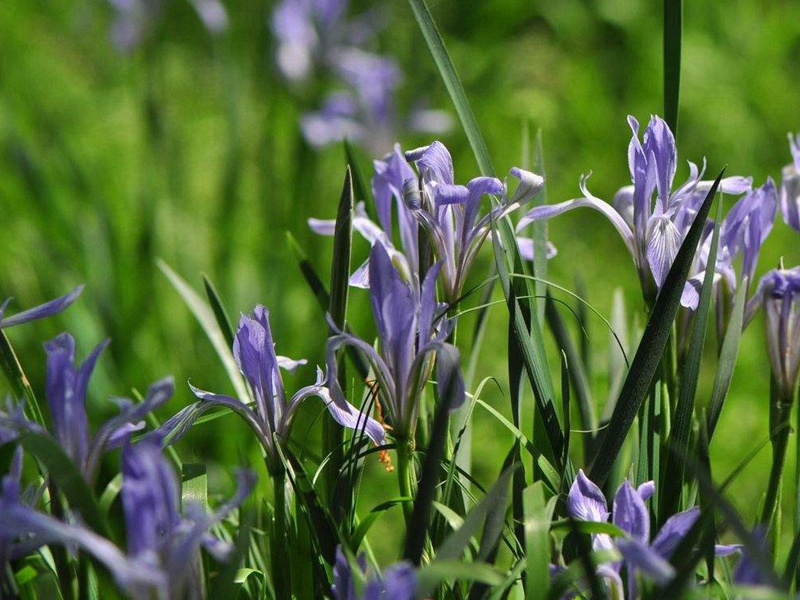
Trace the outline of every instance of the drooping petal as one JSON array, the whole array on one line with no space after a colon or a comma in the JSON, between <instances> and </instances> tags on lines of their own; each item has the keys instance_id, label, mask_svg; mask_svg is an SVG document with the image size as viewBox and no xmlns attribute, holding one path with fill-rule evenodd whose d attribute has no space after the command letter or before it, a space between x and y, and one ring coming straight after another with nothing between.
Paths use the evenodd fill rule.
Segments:
<instances>
[{"instance_id":1,"label":"drooping petal","mask_svg":"<svg viewBox=\"0 0 800 600\"><path fill-rule=\"evenodd\" d=\"M641 496L626 479L619 488L615 496L613 504L613 522L633 538L644 543L649 542L650 532L650 524L649 513Z\"/></svg>"},{"instance_id":2,"label":"drooping petal","mask_svg":"<svg viewBox=\"0 0 800 600\"><path fill-rule=\"evenodd\" d=\"M532 238L520 236L516 236L517 243L519 252L522 259L528 261L534 261L534 242ZM555 257L558 253L557 247L548 240L546 243L546 258L549 260Z\"/></svg>"},{"instance_id":3,"label":"drooping petal","mask_svg":"<svg viewBox=\"0 0 800 600\"><path fill-rule=\"evenodd\" d=\"M544 178L532 172L516 167L510 169L510 174L520 181L508 204L521 206L531 200L540 191L544 184Z\"/></svg>"},{"instance_id":4,"label":"drooping petal","mask_svg":"<svg viewBox=\"0 0 800 600\"><path fill-rule=\"evenodd\" d=\"M83 285L79 285L67 294L38 306L24 311L10 317L3 318L3 314L8 301L4 302L0 310L0 329L7 328L54 315L64 310L72 304L80 295L84 287Z\"/></svg>"},{"instance_id":5,"label":"drooping petal","mask_svg":"<svg viewBox=\"0 0 800 600\"><path fill-rule=\"evenodd\" d=\"M439 184L454 184L454 172L452 158L446 147L441 142L435 141L428 146L419 148L406 152L406 159L410 162L416 162L419 169L420 175L426 183L431 182Z\"/></svg>"},{"instance_id":6,"label":"drooping petal","mask_svg":"<svg viewBox=\"0 0 800 600\"><path fill-rule=\"evenodd\" d=\"M652 497L655 491L655 482L651 480L643 483L637 487L637 492L641 498L645 501Z\"/></svg>"},{"instance_id":7,"label":"drooping petal","mask_svg":"<svg viewBox=\"0 0 800 600\"><path fill-rule=\"evenodd\" d=\"M617 546L629 567L632 566L659 584L665 584L674 577L675 573L674 569L669 562L644 543L638 540L631 538L621 538L617 540Z\"/></svg>"},{"instance_id":8,"label":"drooping petal","mask_svg":"<svg viewBox=\"0 0 800 600\"><path fill-rule=\"evenodd\" d=\"M309 218L307 222L311 230L315 233L319 235L334 236L336 220L326 220L314 218Z\"/></svg>"},{"instance_id":9,"label":"drooping petal","mask_svg":"<svg viewBox=\"0 0 800 600\"><path fill-rule=\"evenodd\" d=\"M668 560L681 541L686 535L700 516L700 509L695 507L672 516L666 521L653 541L651 546L654 551L665 560Z\"/></svg>"},{"instance_id":10,"label":"drooping petal","mask_svg":"<svg viewBox=\"0 0 800 600\"><path fill-rule=\"evenodd\" d=\"M681 234L670 219L663 217L652 217L649 227L647 246L647 260L657 286L660 289L677 254L682 241Z\"/></svg>"},{"instance_id":11,"label":"drooping petal","mask_svg":"<svg viewBox=\"0 0 800 600\"><path fill-rule=\"evenodd\" d=\"M415 178L414 172L401 152L399 144L395 144L392 152L383 157L383 159L374 161L374 173L371 184L379 221L385 232L392 232L392 200L396 202L399 210L404 210L403 195L403 187L406 180Z\"/></svg>"}]
</instances>

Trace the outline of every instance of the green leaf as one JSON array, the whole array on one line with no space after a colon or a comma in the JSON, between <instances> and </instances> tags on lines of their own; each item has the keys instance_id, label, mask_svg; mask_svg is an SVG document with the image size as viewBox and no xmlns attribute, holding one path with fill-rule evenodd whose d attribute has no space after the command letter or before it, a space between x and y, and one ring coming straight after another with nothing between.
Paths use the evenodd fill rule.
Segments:
<instances>
[{"instance_id":1,"label":"green leaf","mask_svg":"<svg viewBox=\"0 0 800 600\"><path fill-rule=\"evenodd\" d=\"M494 176L494 170L488 149L478 127L474 114L468 100L464 89L425 0L409 0L413 12L423 37L431 53L437 68L453 103L474 154L480 170L484 176Z\"/></svg>"},{"instance_id":2,"label":"green leaf","mask_svg":"<svg viewBox=\"0 0 800 600\"><path fill-rule=\"evenodd\" d=\"M547 240L548 224L546 220L540 220L532 223L532 234L534 253L533 261L534 275L538 278L535 282L535 293L538 298L542 298L546 292L546 285L544 281L547 277ZM542 130L538 128L536 136L534 150L534 171L546 180L541 189L531 201L531 207L547 205L547 181L544 161L542 137ZM537 311L540 324L544 324L544 314L545 308L542 302L537 302Z\"/></svg>"},{"instance_id":3,"label":"green leaf","mask_svg":"<svg viewBox=\"0 0 800 600\"><path fill-rule=\"evenodd\" d=\"M550 502L546 502L544 484L540 481L527 488L523 492L525 544L527 559L526 599L531 600L546 597L549 591L550 583L550 550L549 531L557 497L553 497Z\"/></svg>"},{"instance_id":4,"label":"green leaf","mask_svg":"<svg viewBox=\"0 0 800 600\"><path fill-rule=\"evenodd\" d=\"M122 474L118 472L107 485L100 497L98 504L103 514L108 515L114 501L118 496L121 490L122 484Z\"/></svg>"},{"instance_id":5,"label":"green leaf","mask_svg":"<svg viewBox=\"0 0 800 600\"><path fill-rule=\"evenodd\" d=\"M352 177L355 201L364 201L368 211L372 204L366 201L370 199L369 189L357 159L355 149L349 140L346 137L343 142L347 164L349 167Z\"/></svg>"},{"instance_id":6,"label":"green leaf","mask_svg":"<svg viewBox=\"0 0 800 600\"><path fill-rule=\"evenodd\" d=\"M4 331L0 328L0 366L14 394L19 400L27 397L27 403L26 408L30 409L32 419L41 426L45 427L45 422L37 399L31 387L28 379Z\"/></svg>"},{"instance_id":7,"label":"green leaf","mask_svg":"<svg viewBox=\"0 0 800 600\"><path fill-rule=\"evenodd\" d=\"M360 521L351 539L351 547L355 549L359 548L369 530L379 517L383 515L388 510L400 504L413 501L413 497L398 497L380 504L372 509L363 520Z\"/></svg>"},{"instance_id":8,"label":"green leaf","mask_svg":"<svg viewBox=\"0 0 800 600\"><path fill-rule=\"evenodd\" d=\"M505 571L484 563L477 562L467 563L455 560L441 561L437 560L420 570L418 574L418 586L417 597L430 597L435 589L443 582L450 581L462 581L479 582L489 585L499 585L504 579Z\"/></svg>"},{"instance_id":9,"label":"green leaf","mask_svg":"<svg viewBox=\"0 0 800 600\"><path fill-rule=\"evenodd\" d=\"M692 420L694 413L696 392L710 311L713 282L719 242L719 231L722 214L722 202L717 205L717 213L707 263L712 268L707 268L704 277L698 305L693 316L694 318L688 350L684 358L677 403L672 419L669 442L677 452L668 453L665 473L671 474L662 481L661 499L659 503L660 522L665 522L668 517L678 512L680 497L684 479L684 463L676 457L688 452Z\"/></svg>"},{"instance_id":10,"label":"green leaf","mask_svg":"<svg viewBox=\"0 0 800 600\"><path fill-rule=\"evenodd\" d=\"M229 348L232 348L234 343L234 331L223 304L217 291L210 279L204 274L203 279L206 295L216 320L218 326Z\"/></svg>"},{"instance_id":11,"label":"green leaf","mask_svg":"<svg viewBox=\"0 0 800 600\"><path fill-rule=\"evenodd\" d=\"M90 528L103 537L112 539L107 524L95 498L78 468L61 447L55 439L46 434L32 433L26 433L19 438L20 443L26 451L37 458L45 467L49 476L66 498L71 509L80 514L81 518Z\"/></svg>"},{"instance_id":12,"label":"green leaf","mask_svg":"<svg viewBox=\"0 0 800 600\"><path fill-rule=\"evenodd\" d=\"M695 255L705 222L722 176L724 169L714 182L696 216L669 271L656 301L617 402L611 420L603 432L597 455L589 470L589 476L599 487L604 485L622 447L632 423L649 391L667 345L687 276Z\"/></svg>"},{"instance_id":13,"label":"green leaf","mask_svg":"<svg viewBox=\"0 0 800 600\"><path fill-rule=\"evenodd\" d=\"M157 263L159 268L165 275L172 285L182 298L199 323L215 350L227 373L237 397L243 400L250 397L248 393L237 367L232 352L232 346L228 345L213 312L203 301L199 294L163 261L158 258Z\"/></svg>"},{"instance_id":14,"label":"green leaf","mask_svg":"<svg viewBox=\"0 0 800 600\"><path fill-rule=\"evenodd\" d=\"M682 0L664 0L664 24L663 45L664 53L663 57L664 63L664 109L665 119L673 133L677 138L681 61L682 29Z\"/></svg>"},{"instance_id":15,"label":"green leaf","mask_svg":"<svg viewBox=\"0 0 800 600\"><path fill-rule=\"evenodd\" d=\"M187 503L197 503L204 507L208 507L207 472L206 464L200 463L183 463L182 467L181 482L182 505L185 509Z\"/></svg>"},{"instance_id":16,"label":"green leaf","mask_svg":"<svg viewBox=\"0 0 800 600\"><path fill-rule=\"evenodd\" d=\"M736 295L735 303L732 312L724 337L720 353L717 370L708 407L707 423L709 442L712 438L724 404L732 379L736 362L743 326L743 318L746 301L747 281L742 281Z\"/></svg>"}]
</instances>

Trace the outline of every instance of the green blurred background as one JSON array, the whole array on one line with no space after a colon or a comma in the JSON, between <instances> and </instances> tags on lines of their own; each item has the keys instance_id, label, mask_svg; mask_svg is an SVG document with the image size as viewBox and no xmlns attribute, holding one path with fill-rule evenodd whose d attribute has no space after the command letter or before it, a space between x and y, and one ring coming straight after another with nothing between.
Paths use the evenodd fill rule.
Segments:
<instances>
[{"instance_id":1,"label":"green blurred background","mask_svg":"<svg viewBox=\"0 0 800 600\"><path fill-rule=\"evenodd\" d=\"M178 388L163 417L193 400L184 382L227 393L231 387L200 327L154 263L159 257L201 291L201 272L212 278L231 313L250 310L257 302L269 306L279 354L309 358L310 366L285 379L290 390L313 378L313 364L324 362L325 323L287 245L285 231L291 231L327 279L331 241L308 232L307 217L333 218L346 164L341 145L314 151L300 136L299 115L315 107L326 88L324 80L298 91L289 88L276 70L269 24L272 2L227 2L231 26L221 36L210 36L187 1L170 1L146 42L130 54L120 54L109 40L112 8L103 1L4 0L0 10L0 297L15 296L14 309L33 306L85 281L87 288L79 302L61 317L9 331L35 389L44 389L44 341L66 328L76 336L81 357L106 335L113 340L90 387L92 410L98 420L114 409L108 396L128 394L167 374L174 374ZM627 168L628 113L643 121L662 111L661 4L642 0L477 1L439 0L430 4L462 79L500 175L521 161L523 128L541 128L550 203L578 196L578 176L591 170L590 190L607 200L630 179ZM790 161L786 132L800 130L800 5L790 1L686 2L679 141L680 181L689 174L684 160L707 161L711 175L727 164L729 174L753 175L757 186ZM577 211L550 223L550 237L560 252L549 264L550 279L572 290L582 277L588 299L603 315L610 315L614 288L622 288L630 321L645 322L634 266L612 227L597 213ZM732 390L712 447L715 478L726 477L766 436L769 369L763 345L763 322L759 317L746 332ZM398 58L406 76L398 100L406 109L422 94L433 108L452 108L406 3L382 3L387 26L371 47ZM230 417L192 433L182 445L185 455L228 467L255 450L243 427ZM493 374L500 386L487 386L487 399L508 415L505 356L506 318L500 308L493 309L476 381ZM476 409L476 474L481 481L493 479L512 440L502 426ZM766 483L770 454L765 448L730 489L731 500L752 520ZM591 317L587 331L592 347L592 381L600 412L607 393L609 333L600 320ZM760 273L775 265L782 254L790 266L800 261L796 235L779 220L762 254ZM454 155L457 180L463 182L479 173L459 127L442 138ZM354 293L350 316L356 330L368 335L372 326L365 294ZM714 369L712 336L700 399L708 397ZM472 273L476 284L486 275L491 258L488 247ZM398 141L408 149L430 139L398 130ZM367 254L367 244L357 241L355 265ZM354 15L372 5L358 1L349 10ZM362 152L362 168L369 174L371 157ZM372 482L381 482L380 465L375 464ZM308 423L321 407L307 408Z\"/></svg>"}]
</instances>

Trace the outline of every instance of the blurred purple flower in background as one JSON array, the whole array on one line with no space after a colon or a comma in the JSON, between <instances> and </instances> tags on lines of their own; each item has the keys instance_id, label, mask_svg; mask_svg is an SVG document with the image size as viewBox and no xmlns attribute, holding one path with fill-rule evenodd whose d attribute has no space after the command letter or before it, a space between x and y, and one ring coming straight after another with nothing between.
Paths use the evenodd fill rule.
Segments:
<instances>
[{"instance_id":1,"label":"blurred purple flower in background","mask_svg":"<svg viewBox=\"0 0 800 600\"><path fill-rule=\"evenodd\" d=\"M535 220L549 219L577 207L590 207L600 212L609 219L622 238L636 266L645 299L651 304L662 285L679 249L712 182L701 180L705 171L689 161L690 175L686 182L673 191L673 185L677 164L677 151L673 135L666 123L660 117L652 116L643 136L643 141L639 141L639 122L630 115L628 121L633 133L628 154L632 185L621 188L614 197L613 206L590 193L586 186L587 175L581 178L580 187L584 197L553 205L536 207L520 222L519 228ZM719 188L722 192L737 195L750 191L752 182L748 177L727 177L722 180Z\"/></svg>"},{"instance_id":2,"label":"blurred purple flower in background","mask_svg":"<svg viewBox=\"0 0 800 600\"><path fill-rule=\"evenodd\" d=\"M271 26L277 42L276 62L284 77L293 85L304 84L323 73L333 77L335 84L323 101L320 109L306 114L301 118L301 130L309 144L319 147L348 138L362 142L375 154L385 152L400 129L439 134L449 131L453 121L447 112L415 107L406 118L398 116L395 95L403 77L400 67L393 58L368 51L365 46L383 27L381 15L375 9L357 17L347 17L349 2L345 0L283 0L274 9Z\"/></svg>"},{"instance_id":3,"label":"blurred purple flower in background","mask_svg":"<svg viewBox=\"0 0 800 600\"><path fill-rule=\"evenodd\" d=\"M800 231L800 135L794 136L790 133L788 136L793 162L783 168L780 195L781 210L785 223L797 231Z\"/></svg>"},{"instance_id":4,"label":"blurred purple flower in background","mask_svg":"<svg viewBox=\"0 0 800 600\"><path fill-rule=\"evenodd\" d=\"M418 584L417 576L411 564L404 562L398 563L386 570L382 577L377 576L369 577L363 586L362 593L359 595L352 567L340 545L336 551L336 559L333 571L334 584L331 590L334 600L414 600ZM362 553L357 560L361 579L367 576L366 556Z\"/></svg>"}]
</instances>

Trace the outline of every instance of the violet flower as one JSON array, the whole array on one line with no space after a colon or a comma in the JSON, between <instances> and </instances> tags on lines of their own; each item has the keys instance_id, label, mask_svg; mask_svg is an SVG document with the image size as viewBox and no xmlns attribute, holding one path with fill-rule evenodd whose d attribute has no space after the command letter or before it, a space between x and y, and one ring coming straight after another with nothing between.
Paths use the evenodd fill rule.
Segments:
<instances>
[{"instance_id":1,"label":"violet flower","mask_svg":"<svg viewBox=\"0 0 800 600\"><path fill-rule=\"evenodd\" d=\"M794 229L800 232L800 135L794 136L790 133L788 136L793 162L783 168L782 175L782 180L780 192L780 201L783 218L785 223Z\"/></svg>"},{"instance_id":2,"label":"violet flower","mask_svg":"<svg viewBox=\"0 0 800 600\"><path fill-rule=\"evenodd\" d=\"M533 208L518 224L518 230L533 221L551 218L575 208L590 207L606 216L621 236L636 266L645 299L652 303L661 287L705 195L711 188L712 182L701 180L705 170L689 161L690 178L674 191L673 186L677 163L677 152L674 138L665 121L653 115L640 142L638 137L639 123L630 115L628 121L633 133L628 152L632 185L621 188L615 196L613 206L590 193L585 185L589 175L581 176L580 187L584 197L552 205ZM738 195L751 189L751 178L729 177L722 179L719 188L722 192Z\"/></svg>"},{"instance_id":3,"label":"violet flower","mask_svg":"<svg viewBox=\"0 0 800 600\"><path fill-rule=\"evenodd\" d=\"M24 415L21 402L14 407L9 404L6 411L0 410L0 427L18 433L26 431L52 435L75 463L88 484L94 483L103 453L120 446L131 432L144 427L144 419L148 414L164 404L172 395L174 388L172 377L168 377L156 382L149 387L145 398L142 402L136 403L124 398L115 398L120 412L102 424L92 436L86 406L88 383L99 355L106 346L108 341L100 343L81 365L75 364L75 341L70 334L64 333L44 344L47 353L46 396L51 416L52 432L48 432L38 424L28 420Z\"/></svg>"},{"instance_id":4,"label":"violet flower","mask_svg":"<svg viewBox=\"0 0 800 600\"><path fill-rule=\"evenodd\" d=\"M358 557L358 566L361 572L354 575L352 567L340 545L336 551L336 559L333 571L334 584L331 590L334 600L414 600L418 584L417 576L411 564L407 562L398 563L386 570L382 577L378 576L367 577L367 567L364 553ZM357 586L356 579L368 579L363 586ZM360 595L358 591L358 587L363 587Z\"/></svg>"},{"instance_id":5,"label":"violet flower","mask_svg":"<svg viewBox=\"0 0 800 600\"><path fill-rule=\"evenodd\" d=\"M722 284L726 298L730 299L737 288L737 277L732 263L738 255L742 255L742 281L746 281L748 286L754 277L761 247L773 228L778 204L778 196L773 180L769 178L764 185L749 192L732 207L720 225L720 240L715 270L715 284ZM709 219L692 269L693 274L687 281L681 300L682 305L693 310L697 307L707 265L713 233L714 221Z\"/></svg>"},{"instance_id":6,"label":"violet flower","mask_svg":"<svg viewBox=\"0 0 800 600\"><path fill-rule=\"evenodd\" d=\"M55 299L35 307L16 314L10 317L4 317L4 314L11 300L11 298L5 300L0 306L0 329L8 328L42 318L52 316L64 310L72 304L82 292L84 286L80 285L64 296Z\"/></svg>"},{"instance_id":7,"label":"violet flower","mask_svg":"<svg viewBox=\"0 0 800 600\"><path fill-rule=\"evenodd\" d=\"M649 512L644 502L654 494L655 487L652 481L643 484L635 489L627 479L618 489L614 498L612 514L609 513L605 499L600 489L580 470L570 490L567 501L567 512L573 519L606 523L609 519L628 535L613 540L608 534L593 534L593 546L596 550L616 547L621 553L628 572L628 596L630 600L636 598L636 572L640 572L660 584L666 584L674 575L674 570L668 561L675 550L699 517L700 511L695 507L674 515L668 519L651 543ZM725 556L739 548L731 546L716 546L717 556Z\"/></svg>"},{"instance_id":8,"label":"violet flower","mask_svg":"<svg viewBox=\"0 0 800 600\"><path fill-rule=\"evenodd\" d=\"M511 169L510 174L520 181L513 196L508 198L505 184L495 177L478 177L471 180L465 185L455 185L452 157L446 147L436 140L431 145L407 152L406 158L417 165L419 176L418 180L408 179L404 182L404 199L409 209L427 235L436 259L442 261L441 280L445 302L453 302L460 296L467 276L479 250L491 231L491 223L506 216L532 199L541 188L544 182L543 178L533 173L517 168ZM499 196L499 203L480 218L480 204L485 195Z\"/></svg>"},{"instance_id":9,"label":"violet flower","mask_svg":"<svg viewBox=\"0 0 800 600\"><path fill-rule=\"evenodd\" d=\"M328 340L327 351L328 371L334 373L337 369L337 350L344 346L353 346L362 352L374 370L381 401L387 411L396 439L410 440L414 433L419 409L419 398L432 369L434 352L438 358L438 384L441 391L449 390L455 394L454 409L464 400L464 385L459 364L458 349L445 341L452 330L452 321L445 319L438 323L437 306L435 297L437 276L441 267L440 262L430 268L421 286L411 284L396 267L382 244L377 243L372 246L369 263L370 294L374 319L378 330L379 347L377 351L367 342L347 333L339 332ZM344 403L344 395L336 379L332 378L329 384L334 399Z\"/></svg>"},{"instance_id":10,"label":"violet flower","mask_svg":"<svg viewBox=\"0 0 800 600\"><path fill-rule=\"evenodd\" d=\"M189 384L193 392L200 400L181 411L161 427L160 431L165 435L174 435L173 442L183 435L200 415L208 409L220 406L228 408L237 414L250 426L266 453L268 467L274 473L281 461L276 447L276 437L280 440L288 439L292 418L300 403L309 397L316 396L323 400L333 418L343 426L355 429L364 429L365 433L378 444L384 440L383 427L376 421L366 416L340 396L331 396L321 371L317 369L317 380L314 384L301 388L291 398L287 398L280 373L280 368L293 368L302 362L294 361L276 355L270 327L268 310L263 305L257 305L251 316L241 315L233 347L234 357L238 367L249 383L255 406L251 407L240 399L225 395L206 392Z\"/></svg>"},{"instance_id":11,"label":"violet flower","mask_svg":"<svg viewBox=\"0 0 800 600\"><path fill-rule=\"evenodd\" d=\"M747 304L745 318L746 323L751 320L759 306L763 305L766 317L767 341L772 372L779 389L781 397L786 400L793 399L800 369L800 266L789 269L774 269L762 277L755 295Z\"/></svg>"}]
</instances>

